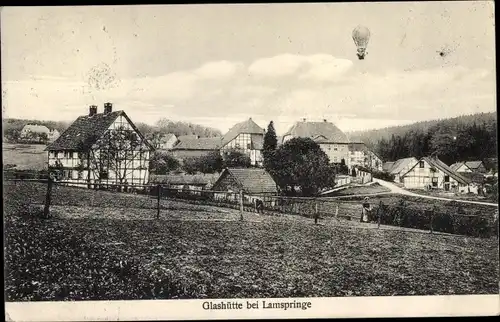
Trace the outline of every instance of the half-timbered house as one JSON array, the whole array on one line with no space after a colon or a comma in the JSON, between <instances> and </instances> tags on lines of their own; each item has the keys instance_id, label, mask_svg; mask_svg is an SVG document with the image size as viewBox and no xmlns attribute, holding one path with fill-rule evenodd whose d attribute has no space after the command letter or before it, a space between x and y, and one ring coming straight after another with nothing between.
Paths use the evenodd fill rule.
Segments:
<instances>
[{"instance_id":1,"label":"half-timbered house","mask_svg":"<svg viewBox=\"0 0 500 322\"><path fill-rule=\"evenodd\" d=\"M419 160L405 173L401 175L402 182L405 188L410 189L438 189L453 192L466 192L471 182L466 178L458 173L455 172L443 162L434 156L429 157L424 157Z\"/></svg>"},{"instance_id":2,"label":"half-timbered house","mask_svg":"<svg viewBox=\"0 0 500 322\"><path fill-rule=\"evenodd\" d=\"M78 117L59 138L47 147L49 168L52 172L57 174L57 180L78 184L86 183L89 188L111 185L140 185L148 183L149 177L149 162L150 154L154 149L123 110L112 111L112 103L105 103L103 113L97 113L97 105L90 106L88 114Z\"/></svg>"},{"instance_id":3,"label":"half-timbered house","mask_svg":"<svg viewBox=\"0 0 500 322\"><path fill-rule=\"evenodd\" d=\"M221 146L221 153L231 150L237 150L246 154L250 157L251 165L258 166L262 166L263 162L262 150L263 148L264 136L265 130L258 125L250 118L247 120L235 125L222 137Z\"/></svg>"}]
</instances>

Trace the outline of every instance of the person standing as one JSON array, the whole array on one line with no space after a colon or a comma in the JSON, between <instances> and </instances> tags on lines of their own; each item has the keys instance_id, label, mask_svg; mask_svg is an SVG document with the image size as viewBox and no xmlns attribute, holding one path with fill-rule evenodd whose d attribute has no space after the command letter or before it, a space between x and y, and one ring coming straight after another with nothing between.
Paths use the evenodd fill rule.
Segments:
<instances>
[{"instance_id":1,"label":"person standing","mask_svg":"<svg viewBox=\"0 0 500 322\"><path fill-rule=\"evenodd\" d=\"M369 212L371 211L371 207L369 202L369 198L367 197L365 197L362 206L362 211L361 222L365 222L365 223L369 222Z\"/></svg>"}]
</instances>

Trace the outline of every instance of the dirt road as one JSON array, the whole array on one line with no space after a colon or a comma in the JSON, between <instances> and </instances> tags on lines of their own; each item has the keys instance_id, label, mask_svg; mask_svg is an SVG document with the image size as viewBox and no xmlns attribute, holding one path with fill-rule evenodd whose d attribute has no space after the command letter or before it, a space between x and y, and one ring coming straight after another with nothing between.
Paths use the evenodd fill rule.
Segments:
<instances>
[{"instance_id":1,"label":"dirt road","mask_svg":"<svg viewBox=\"0 0 500 322\"><path fill-rule=\"evenodd\" d=\"M393 193L410 196L431 199L449 201L454 201L463 203L476 204L492 206L498 207L497 203L482 202L478 201L474 201L455 199L440 197L431 196L418 194L408 191L399 187L393 183L379 179L373 178L373 181L378 183L383 186L391 190L391 193Z\"/></svg>"}]
</instances>

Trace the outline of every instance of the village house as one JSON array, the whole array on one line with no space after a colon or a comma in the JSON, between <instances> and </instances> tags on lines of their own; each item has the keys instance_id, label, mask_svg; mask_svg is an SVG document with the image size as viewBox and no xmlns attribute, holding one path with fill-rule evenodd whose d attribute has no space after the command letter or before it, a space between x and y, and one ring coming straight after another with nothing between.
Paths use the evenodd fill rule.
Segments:
<instances>
[{"instance_id":1,"label":"village house","mask_svg":"<svg viewBox=\"0 0 500 322\"><path fill-rule=\"evenodd\" d=\"M190 137L180 140L171 150L173 156L182 162L187 158L195 157L196 158L208 155L212 152L219 150L221 145L221 137L204 138Z\"/></svg>"},{"instance_id":2,"label":"village house","mask_svg":"<svg viewBox=\"0 0 500 322\"><path fill-rule=\"evenodd\" d=\"M178 139L175 134L171 133L167 133L167 134L160 138L159 140L159 144L158 149L161 150L170 150L178 143Z\"/></svg>"},{"instance_id":3,"label":"village house","mask_svg":"<svg viewBox=\"0 0 500 322\"><path fill-rule=\"evenodd\" d=\"M435 156L430 157L424 157L419 160L406 172L400 175L401 180L405 188L410 189L441 189L445 191L456 192L468 192L470 188L470 181L458 173L455 172L449 167Z\"/></svg>"},{"instance_id":4,"label":"village house","mask_svg":"<svg viewBox=\"0 0 500 322\"><path fill-rule=\"evenodd\" d=\"M410 158L403 158L396 161L388 168L387 172L393 175L394 175L394 182L398 183L402 183L402 175L409 171L418 161L417 158L413 157L408 157Z\"/></svg>"},{"instance_id":5,"label":"village house","mask_svg":"<svg viewBox=\"0 0 500 322\"><path fill-rule=\"evenodd\" d=\"M453 171L461 173L468 173L472 172L481 173L486 173L487 171L486 167L482 161L461 161L463 162L458 162L451 165L450 167Z\"/></svg>"},{"instance_id":6,"label":"village house","mask_svg":"<svg viewBox=\"0 0 500 322\"><path fill-rule=\"evenodd\" d=\"M250 118L243 122L235 124L223 137L221 143L221 152L222 154L227 151L235 149L240 151L246 154L250 157L251 165L256 166L262 166L263 162L262 150L263 148L264 136L265 130L258 125Z\"/></svg>"},{"instance_id":7,"label":"village house","mask_svg":"<svg viewBox=\"0 0 500 322\"><path fill-rule=\"evenodd\" d=\"M47 146L49 169L57 169L60 174L59 180L67 181L74 184L87 183L88 188L110 185L140 185L147 184L149 180L149 160L150 154L154 149L144 137L124 111L112 111L112 103L105 103L103 113L97 113L97 105L90 106L88 114L78 117L59 138Z\"/></svg>"},{"instance_id":8,"label":"village house","mask_svg":"<svg viewBox=\"0 0 500 322\"><path fill-rule=\"evenodd\" d=\"M225 200L238 201L240 190L244 195L244 203L253 203L256 199L263 200L267 197L276 196L278 193L278 186L269 173L263 169L257 168L225 168L211 189L216 192L213 198L220 200Z\"/></svg>"},{"instance_id":9,"label":"village house","mask_svg":"<svg viewBox=\"0 0 500 322\"><path fill-rule=\"evenodd\" d=\"M284 143L289 140L296 137L309 138L316 142L327 155L331 163L341 163L343 158L346 164L350 169L349 148L348 144L349 142L348 137L338 128L332 123L327 121L326 119L321 122L309 122L304 119L301 121L296 123L284 134L282 139Z\"/></svg>"},{"instance_id":10,"label":"village house","mask_svg":"<svg viewBox=\"0 0 500 322\"><path fill-rule=\"evenodd\" d=\"M349 158L348 163L351 168L354 167L359 166L380 171L382 171L382 167L383 163L381 159L377 154L372 151L362 142L352 142L348 144L349 154Z\"/></svg>"},{"instance_id":11,"label":"village house","mask_svg":"<svg viewBox=\"0 0 500 322\"><path fill-rule=\"evenodd\" d=\"M28 124L23 127L20 134L20 138L23 140L30 140L36 141L43 142L45 137L48 142L52 142L56 140L60 135L59 131L56 129L50 129L46 126L42 125Z\"/></svg>"}]
</instances>

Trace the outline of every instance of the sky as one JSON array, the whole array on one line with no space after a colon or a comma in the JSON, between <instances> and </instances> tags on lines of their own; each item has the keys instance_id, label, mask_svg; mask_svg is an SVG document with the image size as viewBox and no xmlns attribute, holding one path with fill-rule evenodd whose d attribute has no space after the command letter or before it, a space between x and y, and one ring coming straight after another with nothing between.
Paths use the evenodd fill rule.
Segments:
<instances>
[{"instance_id":1,"label":"sky","mask_svg":"<svg viewBox=\"0 0 500 322\"><path fill-rule=\"evenodd\" d=\"M186 121L213 127L225 132L234 124L252 117L264 129L272 119L279 135L296 122L305 118L311 121L331 120L344 131L370 129L479 112L496 111L494 9L492 1L445 2L262 4L162 5L54 7L1 7L2 109L4 117L70 121L88 112L88 106L94 104L102 111L104 102L113 102L113 110L124 110L134 122L154 123L161 118ZM368 27L371 34L364 61L357 58L351 31L359 25Z\"/></svg>"}]
</instances>

